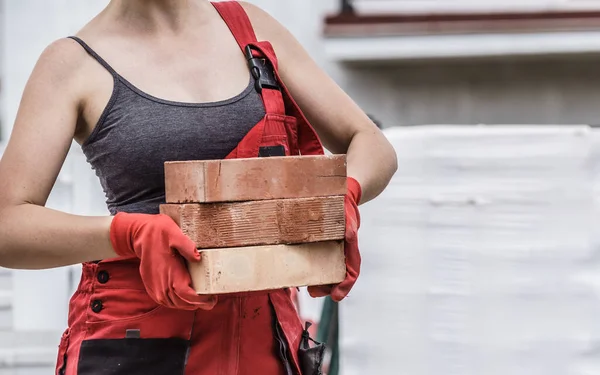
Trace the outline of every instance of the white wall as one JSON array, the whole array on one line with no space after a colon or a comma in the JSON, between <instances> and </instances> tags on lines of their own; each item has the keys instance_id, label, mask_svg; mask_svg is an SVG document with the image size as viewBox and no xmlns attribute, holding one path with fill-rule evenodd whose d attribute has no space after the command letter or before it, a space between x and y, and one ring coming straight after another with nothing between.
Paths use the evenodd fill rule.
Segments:
<instances>
[{"instance_id":1,"label":"white wall","mask_svg":"<svg viewBox=\"0 0 600 375\"><path fill-rule=\"evenodd\" d=\"M386 133L398 153L399 169L385 193L361 209L362 224L359 237L363 260L362 275L348 299L341 306L342 374L415 375L592 375L600 372L598 315L600 311L600 281L598 277L600 204L598 192L600 177L600 134L585 127L450 127L389 128Z\"/></svg>"}]
</instances>

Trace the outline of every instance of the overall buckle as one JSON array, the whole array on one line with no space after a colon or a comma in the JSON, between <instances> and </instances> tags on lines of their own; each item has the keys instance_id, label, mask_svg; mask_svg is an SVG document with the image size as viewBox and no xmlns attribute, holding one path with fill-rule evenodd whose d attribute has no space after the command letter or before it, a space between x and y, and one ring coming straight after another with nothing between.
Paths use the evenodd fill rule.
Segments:
<instances>
[{"instance_id":1,"label":"overall buckle","mask_svg":"<svg viewBox=\"0 0 600 375\"><path fill-rule=\"evenodd\" d=\"M280 89L279 85L276 78L274 70L270 62L265 58L253 56L252 50L259 50L249 44L245 48L245 53L249 68L252 75L255 80L255 88L260 94L264 88L278 90Z\"/></svg>"}]
</instances>

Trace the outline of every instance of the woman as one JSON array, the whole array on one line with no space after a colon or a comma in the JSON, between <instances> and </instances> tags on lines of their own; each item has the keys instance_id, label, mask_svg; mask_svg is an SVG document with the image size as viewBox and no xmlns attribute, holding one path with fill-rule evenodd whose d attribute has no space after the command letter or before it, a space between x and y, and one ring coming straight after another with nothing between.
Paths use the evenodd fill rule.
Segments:
<instances>
[{"instance_id":1,"label":"woman","mask_svg":"<svg viewBox=\"0 0 600 375\"><path fill-rule=\"evenodd\" d=\"M42 269L83 263L82 280L69 305L69 323L59 346L57 374L301 374L298 349L303 330L287 290L222 297L200 297L194 293L183 260L201 262L199 251L170 218L158 214L158 205L164 201L163 161L255 157L266 149L284 154L322 154L321 142L334 153L347 153L349 179L346 200L347 234L345 241L348 271L346 279L338 285L309 289L312 296L331 295L337 302L347 295L359 274L360 262L356 234L359 224L357 205L373 199L385 188L396 168L395 152L375 125L313 61L289 32L261 9L243 2L211 3L205 0L113 0L74 37L55 41L43 52L26 86L12 134L0 164L0 266L15 268ZM77 140L105 188L110 217L83 217L59 212L43 207L73 139Z\"/></svg>"}]
</instances>

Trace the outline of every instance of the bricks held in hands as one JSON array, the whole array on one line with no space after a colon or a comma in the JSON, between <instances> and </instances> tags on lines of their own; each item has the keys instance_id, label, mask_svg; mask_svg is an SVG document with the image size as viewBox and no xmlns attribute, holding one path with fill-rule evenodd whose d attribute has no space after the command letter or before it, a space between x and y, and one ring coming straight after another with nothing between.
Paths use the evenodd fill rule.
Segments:
<instances>
[{"instance_id":1,"label":"bricks held in hands","mask_svg":"<svg viewBox=\"0 0 600 375\"><path fill-rule=\"evenodd\" d=\"M254 246L206 250L202 252L202 260L198 263L188 265L192 276L194 287L198 294L219 294L276 289L309 285L322 285L336 283L343 280L346 273L343 242L337 241L329 241L287 245Z\"/></svg>"},{"instance_id":2,"label":"bricks held in hands","mask_svg":"<svg viewBox=\"0 0 600 375\"><path fill-rule=\"evenodd\" d=\"M301 156L203 161L171 162L165 163L166 192L167 204L161 206L161 212L173 218L187 235L202 249L203 260L189 267L195 290L200 294L230 293L301 286L330 284L342 281L345 276L345 265L342 241L345 233L344 198L346 191L346 164L345 155L329 156Z\"/></svg>"},{"instance_id":3,"label":"bricks held in hands","mask_svg":"<svg viewBox=\"0 0 600 375\"><path fill-rule=\"evenodd\" d=\"M167 203L201 203L247 201L275 199L317 197L341 195L346 194L346 155L334 155L332 156L297 156L222 160L169 162L165 163L165 190Z\"/></svg>"},{"instance_id":4,"label":"bricks held in hands","mask_svg":"<svg viewBox=\"0 0 600 375\"><path fill-rule=\"evenodd\" d=\"M344 219L344 196L338 196L309 198L283 199L229 203L185 204L170 204L161 206L161 212L173 218L182 229L196 244L199 249L263 245L290 244L344 239L345 230Z\"/></svg>"}]
</instances>

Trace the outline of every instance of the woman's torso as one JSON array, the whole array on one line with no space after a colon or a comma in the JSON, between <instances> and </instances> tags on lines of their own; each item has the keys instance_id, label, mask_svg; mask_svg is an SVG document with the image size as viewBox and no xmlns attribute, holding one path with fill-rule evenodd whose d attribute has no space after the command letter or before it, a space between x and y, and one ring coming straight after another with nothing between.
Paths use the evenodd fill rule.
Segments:
<instances>
[{"instance_id":1,"label":"woman's torso","mask_svg":"<svg viewBox=\"0 0 600 375\"><path fill-rule=\"evenodd\" d=\"M164 161L223 159L264 115L264 107L260 97L253 87L253 82L241 51L227 27L216 12L212 11L198 20L198 26L179 36L141 36L115 32L101 33L104 20L94 21L77 36L93 50L88 49L90 57L82 68L87 89L76 139L81 143L83 152L99 178L106 195L108 208L112 214L122 211L127 212L157 213L159 205L164 202Z\"/></svg>"}]
</instances>

